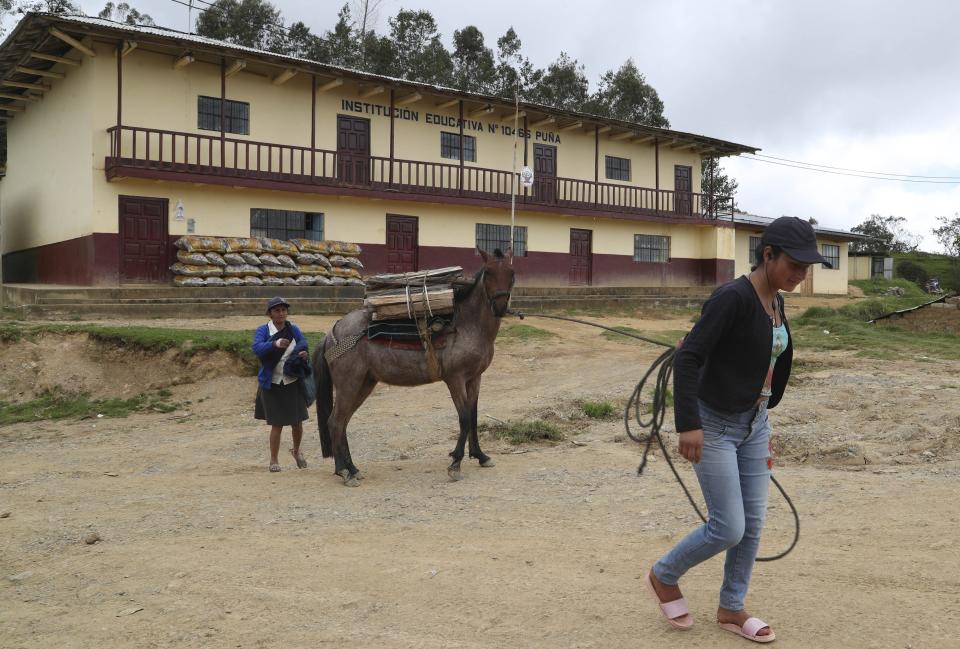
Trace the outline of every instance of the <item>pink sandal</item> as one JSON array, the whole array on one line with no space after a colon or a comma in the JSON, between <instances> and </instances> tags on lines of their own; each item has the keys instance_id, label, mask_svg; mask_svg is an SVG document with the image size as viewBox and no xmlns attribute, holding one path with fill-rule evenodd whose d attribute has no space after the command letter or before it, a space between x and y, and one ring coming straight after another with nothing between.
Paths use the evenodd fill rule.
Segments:
<instances>
[{"instance_id":1,"label":"pink sandal","mask_svg":"<svg viewBox=\"0 0 960 649\"><path fill-rule=\"evenodd\" d=\"M773 641L777 638L771 628L769 635L757 635L759 631L765 628L769 628L769 625L761 619L754 617L749 617L742 626L742 627L734 623L718 623L720 628L752 641L760 643L768 643Z\"/></svg>"},{"instance_id":2,"label":"pink sandal","mask_svg":"<svg viewBox=\"0 0 960 649\"><path fill-rule=\"evenodd\" d=\"M688 630L692 628L693 624L693 619L689 612L689 607L684 597L665 603L661 601L652 583L650 573L645 578L646 586L661 613L671 626L679 630Z\"/></svg>"}]
</instances>

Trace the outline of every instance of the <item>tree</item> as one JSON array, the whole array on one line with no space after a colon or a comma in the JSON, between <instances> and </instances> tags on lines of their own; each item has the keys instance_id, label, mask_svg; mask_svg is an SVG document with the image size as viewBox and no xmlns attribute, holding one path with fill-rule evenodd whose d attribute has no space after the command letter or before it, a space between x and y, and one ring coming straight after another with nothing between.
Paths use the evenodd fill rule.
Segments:
<instances>
[{"instance_id":1,"label":"tree","mask_svg":"<svg viewBox=\"0 0 960 649\"><path fill-rule=\"evenodd\" d=\"M276 52L285 52L287 35L281 19L280 11L267 0L216 0L212 5L201 13L197 19L196 32L199 35L240 45Z\"/></svg>"},{"instance_id":2,"label":"tree","mask_svg":"<svg viewBox=\"0 0 960 649\"><path fill-rule=\"evenodd\" d=\"M397 15L389 20L391 41L396 72L395 76L424 83L445 85L451 82L453 64L449 53L442 44L435 20L430 12L425 10L414 11L401 9Z\"/></svg>"},{"instance_id":3,"label":"tree","mask_svg":"<svg viewBox=\"0 0 960 649\"><path fill-rule=\"evenodd\" d=\"M601 77L598 89L591 97L585 108L589 112L599 115L657 127L669 128L669 122L663 115L664 106L655 89L647 83L644 76L640 73L632 59L628 59L616 72L609 70Z\"/></svg>"},{"instance_id":4,"label":"tree","mask_svg":"<svg viewBox=\"0 0 960 649\"><path fill-rule=\"evenodd\" d=\"M318 61L346 67L360 67L361 55L361 41L355 31L351 10L349 4L344 4L338 13L338 19L333 28L325 33L323 38L318 43L316 51L309 57Z\"/></svg>"},{"instance_id":5,"label":"tree","mask_svg":"<svg viewBox=\"0 0 960 649\"><path fill-rule=\"evenodd\" d=\"M131 25L153 25L155 24L152 18L149 14L142 13L125 2L121 2L117 5L112 2L107 2L104 8L99 12L98 17L104 19L110 20Z\"/></svg>"},{"instance_id":6,"label":"tree","mask_svg":"<svg viewBox=\"0 0 960 649\"><path fill-rule=\"evenodd\" d=\"M701 168L701 193L715 196L714 210L718 212L725 213L732 212L735 204L735 198L738 188L738 181L726 174L716 158L708 158L703 161Z\"/></svg>"},{"instance_id":7,"label":"tree","mask_svg":"<svg viewBox=\"0 0 960 649\"><path fill-rule=\"evenodd\" d=\"M467 91L485 93L492 93L496 87L496 69L492 50L485 46L483 34L476 26L468 26L461 30L455 31L453 37L454 50L452 54L453 68L453 82L456 88Z\"/></svg>"},{"instance_id":8,"label":"tree","mask_svg":"<svg viewBox=\"0 0 960 649\"><path fill-rule=\"evenodd\" d=\"M520 54L521 40L511 26L504 35L497 40L497 59L493 92L496 96L515 99L518 89L520 96L526 98L531 95L532 88L538 84L543 75L543 70L535 69L528 59Z\"/></svg>"},{"instance_id":9,"label":"tree","mask_svg":"<svg viewBox=\"0 0 960 649\"><path fill-rule=\"evenodd\" d=\"M564 52L561 52L559 58L548 67L545 74L540 78L530 93L533 101L548 105L563 110L578 111L582 109L587 101L589 84L584 72L584 66Z\"/></svg>"},{"instance_id":10,"label":"tree","mask_svg":"<svg viewBox=\"0 0 960 649\"><path fill-rule=\"evenodd\" d=\"M850 252L857 252L878 254L901 253L911 252L917 249L922 238L912 234L905 229L906 218L894 216L883 217L878 214L872 214L870 218L858 225L853 227L851 231L870 237L870 241L860 241L850 242Z\"/></svg>"},{"instance_id":11,"label":"tree","mask_svg":"<svg viewBox=\"0 0 960 649\"><path fill-rule=\"evenodd\" d=\"M960 213L955 213L954 217L938 217L938 221L942 224L940 227L933 229L933 233L948 255L955 258L960 258Z\"/></svg>"}]
</instances>

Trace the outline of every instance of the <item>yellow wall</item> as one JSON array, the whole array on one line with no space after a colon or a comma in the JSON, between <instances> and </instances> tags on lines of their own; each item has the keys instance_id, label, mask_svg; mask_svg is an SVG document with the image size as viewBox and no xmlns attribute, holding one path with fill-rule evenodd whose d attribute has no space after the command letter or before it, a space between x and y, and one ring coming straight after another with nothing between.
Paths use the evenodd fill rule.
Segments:
<instances>
[{"instance_id":1,"label":"yellow wall","mask_svg":"<svg viewBox=\"0 0 960 649\"><path fill-rule=\"evenodd\" d=\"M81 66L75 67L56 65L54 71L65 73L66 78L44 80L52 87L39 102L26 104L26 109L7 122L7 172L1 182L4 190L0 193L3 253L67 240L91 233L90 206L92 202L92 165L94 136L89 126L93 120L93 89L98 68L85 56Z\"/></svg>"},{"instance_id":2,"label":"yellow wall","mask_svg":"<svg viewBox=\"0 0 960 649\"><path fill-rule=\"evenodd\" d=\"M123 124L199 134L219 140L219 132L197 129L197 96L220 97L219 65L197 61L178 70L172 68L173 56L136 49L124 59ZM229 139L283 144L306 147L310 145L311 76L300 73L281 85L273 85L270 77L280 71L259 71L252 66L226 79L226 98L250 103L250 135L226 134ZM316 148L336 151L337 114L366 118L371 124L371 156L390 157L390 89L368 97L360 97L372 87L347 81L341 87L317 93ZM400 159L459 165L459 160L440 158L440 132L458 133L458 107L437 108L437 97L426 97L417 102L397 107L405 117L395 118L394 157ZM558 176L592 181L595 177L595 135L592 127L560 131L556 123L528 128L527 163L533 167L533 144L551 144L557 146ZM611 140L610 133L600 135L599 181L654 188L654 146ZM513 157L512 119L502 117L511 111L500 106L492 112L473 115L466 109L464 134L476 137L477 160L464 165L510 171ZM692 166L693 192L699 192L700 162L698 154L660 147L660 189L673 190L675 163ZM632 177L628 184L605 179L604 155L630 158ZM115 121L114 90L98 103L106 112L108 123ZM97 65L109 68L110 77L116 75L113 55L97 57ZM524 142L519 138L517 166L523 165ZM209 163L206 147L202 147L200 163ZM123 150L130 154L133 145L128 135ZM146 140L140 135L137 152L143 152ZM317 156L317 169L322 169L323 157ZM232 146L227 146L227 159L232 160ZM408 91L396 91L398 102ZM219 147L214 145L214 159L218 161ZM437 117L454 123L438 124ZM332 158L328 158L328 171L332 172ZM242 147L237 157L246 159ZM107 44L98 47L109 52Z\"/></svg>"}]
</instances>

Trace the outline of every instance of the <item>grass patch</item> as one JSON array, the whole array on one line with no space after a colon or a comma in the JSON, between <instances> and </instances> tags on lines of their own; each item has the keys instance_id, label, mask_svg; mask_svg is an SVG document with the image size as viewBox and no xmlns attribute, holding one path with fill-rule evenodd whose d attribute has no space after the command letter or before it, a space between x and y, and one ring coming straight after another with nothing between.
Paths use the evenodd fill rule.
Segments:
<instances>
[{"instance_id":1,"label":"grass patch","mask_svg":"<svg viewBox=\"0 0 960 649\"><path fill-rule=\"evenodd\" d=\"M609 419L619 416L617 409L613 404L607 401L581 401L578 406L587 417L595 419Z\"/></svg>"},{"instance_id":2,"label":"grass patch","mask_svg":"<svg viewBox=\"0 0 960 649\"><path fill-rule=\"evenodd\" d=\"M0 342L15 342L45 333L62 335L85 334L93 340L110 345L157 353L174 349L187 357L200 352L222 351L239 357L249 369L255 372L260 365L251 350L253 331L176 329L159 327L123 326L112 327L97 325L52 324L34 325L10 322L0 323ZM325 334L304 332L312 350L321 343Z\"/></svg>"},{"instance_id":3,"label":"grass patch","mask_svg":"<svg viewBox=\"0 0 960 649\"><path fill-rule=\"evenodd\" d=\"M107 399L91 399L89 394L80 392L49 391L40 395L37 399L20 403L0 402L0 426L23 422L72 418L82 419L101 415L105 417L126 417L135 412L152 411L166 413L176 410L178 405L168 401L169 391L164 395L159 392L153 395L142 394L126 399L117 398Z\"/></svg>"},{"instance_id":4,"label":"grass patch","mask_svg":"<svg viewBox=\"0 0 960 649\"><path fill-rule=\"evenodd\" d=\"M524 324L513 324L506 327L502 327L498 333L498 339L512 340L526 342L530 341L545 340L557 337L557 335L553 332L533 326Z\"/></svg>"},{"instance_id":5,"label":"grass patch","mask_svg":"<svg viewBox=\"0 0 960 649\"><path fill-rule=\"evenodd\" d=\"M821 307L812 307L792 323L792 332L799 347L803 349L850 350L861 356L890 360L914 358L921 355L935 358L960 359L960 337L951 334L914 331L892 325L868 325L867 320L900 309L916 305L918 301L907 298L874 298L837 309Z\"/></svg>"},{"instance_id":6,"label":"grass patch","mask_svg":"<svg viewBox=\"0 0 960 649\"><path fill-rule=\"evenodd\" d=\"M482 428L499 439L507 441L515 445L544 441L553 442L562 441L565 437L559 427L554 424L539 419L535 419L489 425L483 424Z\"/></svg>"},{"instance_id":7,"label":"grass patch","mask_svg":"<svg viewBox=\"0 0 960 649\"><path fill-rule=\"evenodd\" d=\"M896 287L903 289L904 293L903 297L914 299L919 302L923 302L927 295L923 290L914 283L906 279L900 278L889 280L882 278L875 278L867 280L850 280L849 284L860 288L866 297L879 296L885 296L888 289Z\"/></svg>"}]
</instances>

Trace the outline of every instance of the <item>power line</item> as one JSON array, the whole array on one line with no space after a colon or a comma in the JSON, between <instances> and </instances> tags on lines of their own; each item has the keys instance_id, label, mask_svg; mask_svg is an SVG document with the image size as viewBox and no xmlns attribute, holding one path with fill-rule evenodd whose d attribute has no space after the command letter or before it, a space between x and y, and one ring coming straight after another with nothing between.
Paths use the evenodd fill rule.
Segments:
<instances>
[{"instance_id":1,"label":"power line","mask_svg":"<svg viewBox=\"0 0 960 649\"><path fill-rule=\"evenodd\" d=\"M939 179L960 180L960 177L954 176L931 176L870 171L866 170L846 168L794 160L756 153L755 156L762 158L767 158L811 167L815 167L875 175L911 178L934 179Z\"/></svg>"},{"instance_id":2,"label":"power line","mask_svg":"<svg viewBox=\"0 0 960 649\"><path fill-rule=\"evenodd\" d=\"M834 175L863 178L867 179L909 183L934 184L960 184L960 177L953 180L929 180L893 177L887 177L876 175L867 175L863 174L842 172L797 165L754 157L750 155L741 155L740 158L751 160L764 163L793 168L814 172ZM940 177L943 178L954 178L952 177Z\"/></svg>"}]
</instances>

